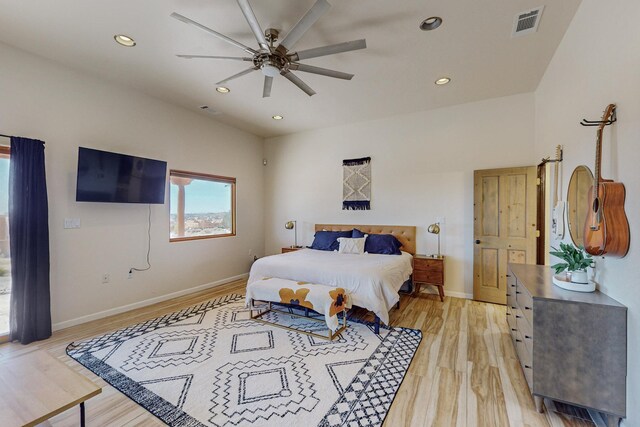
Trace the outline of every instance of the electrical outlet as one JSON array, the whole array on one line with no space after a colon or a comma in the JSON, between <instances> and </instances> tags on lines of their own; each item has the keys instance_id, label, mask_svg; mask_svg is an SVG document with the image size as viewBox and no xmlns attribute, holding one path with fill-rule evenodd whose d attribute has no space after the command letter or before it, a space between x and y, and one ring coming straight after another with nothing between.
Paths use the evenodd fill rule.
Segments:
<instances>
[{"instance_id":1,"label":"electrical outlet","mask_svg":"<svg viewBox=\"0 0 640 427\"><path fill-rule=\"evenodd\" d=\"M64 228L67 229L76 229L80 228L81 224L81 220L78 218L65 218L64 221Z\"/></svg>"},{"instance_id":2,"label":"electrical outlet","mask_svg":"<svg viewBox=\"0 0 640 427\"><path fill-rule=\"evenodd\" d=\"M102 284L108 284L110 281L110 274L106 273L105 272L102 276Z\"/></svg>"}]
</instances>

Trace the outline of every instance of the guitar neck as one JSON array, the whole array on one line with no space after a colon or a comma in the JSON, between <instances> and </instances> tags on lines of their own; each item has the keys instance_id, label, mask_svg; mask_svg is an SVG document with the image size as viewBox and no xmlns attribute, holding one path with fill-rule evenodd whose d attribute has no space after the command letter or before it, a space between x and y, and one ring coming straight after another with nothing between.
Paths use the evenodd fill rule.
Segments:
<instances>
[{"instance_id":1,"label":"guitar neck","mask_svg":"<svg viewBox=\"0 0 640 427\"><path fill-rule=\"evenodd\" d=\"M594 177L594 191L596 197L599 189L599 184L602 180L601 171L601 166L602 144L602 136L603 132L600 128L597 133L596 154L595 158L596 158L595 164Z\"/></svg>"}]
</instances>

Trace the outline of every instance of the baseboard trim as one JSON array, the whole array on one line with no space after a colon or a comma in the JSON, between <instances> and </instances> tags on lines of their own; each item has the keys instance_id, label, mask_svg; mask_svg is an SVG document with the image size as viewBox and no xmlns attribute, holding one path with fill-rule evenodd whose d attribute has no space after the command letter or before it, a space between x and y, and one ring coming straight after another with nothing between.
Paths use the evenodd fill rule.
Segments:
<instances>
[{"instance_id":1,"label":"baseboard trim","mask_svg":"<svg viewBox=\"0 0 640 427\"><path fill-rule=\"evenodd\" d=\"M445 296L453 297L472 300L473 298L473 294L463 293L465 292L454 291L450 291L445 288ZM438 291L434 289L429 287L424 287L421 289L421 293L428 293L436 295L438 295Z\"/></svg>"},{"instance_id":2,"label":"baseboard trim","mask_svg":"<svg viewBox=\"0 0 640 427\"><path fill-rule=\"evenodd\" d=\"M448 296L472 300L473 298L473 294L455 291L447 291L445 288L445 295Z\"/></svg>"},{"instance_id":3,"label":"baseboard trim","mask_svg":"<svg viewBox=\"0 0 640 427\"><path fill-rule=\"evenodd\" d=\"M248 278L249 274L245 273L243 274L227 278L186 289L155 297L134 303L121 306L84 316L52 324L52 329L56 331L113 315L118 314L135 309L147 306L192 293L244 279Z\"/></svg>"}]
</instances>

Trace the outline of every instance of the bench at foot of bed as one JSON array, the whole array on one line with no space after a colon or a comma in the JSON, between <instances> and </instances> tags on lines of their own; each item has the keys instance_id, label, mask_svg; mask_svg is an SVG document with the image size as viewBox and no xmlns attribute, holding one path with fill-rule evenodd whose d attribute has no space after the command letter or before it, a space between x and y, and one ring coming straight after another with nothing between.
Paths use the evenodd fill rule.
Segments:
<instances>
[{"instance_id":1,"label":"bench at foot of bed","mask_svg":"<svg viewBox=\"0 0 640 427\"><path fill-rule=\"evenodd\" d=\"M347 319L346 310L351 306L348 294L341 288L277 278L265 278L248 284L246 295L252 319L283 328L330 340L332 340L347 328ZM270 312L278 312L299 317L306 317L310 320L325 322L328 328L328 335L326 336L309 331L305 331L269 321L261 317ZM272 303L288 305L305 310L306 316L275 309ZM324 315L324 320L308 316L308 309ZM256 307L254 301L263 301L268 303L268 307ZM342 313L342 325L340 325L338 314Z\"/></svg>"}]
</instances>

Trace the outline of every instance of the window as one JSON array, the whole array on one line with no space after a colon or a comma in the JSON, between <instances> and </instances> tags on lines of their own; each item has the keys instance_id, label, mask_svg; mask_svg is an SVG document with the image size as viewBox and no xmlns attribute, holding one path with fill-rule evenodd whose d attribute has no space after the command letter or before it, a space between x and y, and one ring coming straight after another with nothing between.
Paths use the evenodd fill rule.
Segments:
<instances>
[{"instance_id":1,"label":"window","mask_svg":"<svg viewBox=\"0 0 640 427\"><path fill-rule=\"evenodd\" d=\"M235 236L235 196L236 178L180 171L170 170L170 241L182 241L216 237Z\"/></svg>"},{"instance_id":2,"label":"window","mask_svg":"<svg viewBox=\"0 0 640 427\"><path fill-rule=\"evenodd\" d=\"M11 288L11 271L10 248L8 217L8 190L9 168L9 159L10 151L9 147L0 146L0 342L8 341L9 325L10 296Z\"/></svg>"}]
</instances>

